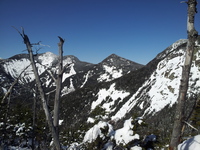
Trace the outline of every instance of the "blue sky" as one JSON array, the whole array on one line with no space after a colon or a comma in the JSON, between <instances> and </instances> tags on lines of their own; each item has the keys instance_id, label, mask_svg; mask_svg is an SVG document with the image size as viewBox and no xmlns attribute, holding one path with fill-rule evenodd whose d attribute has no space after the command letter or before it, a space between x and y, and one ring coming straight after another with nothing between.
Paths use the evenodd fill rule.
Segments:
<instances>
[{"instance_id":1,"label":"blue sky","mask_svg":"<svg viewBox=\"0 0 200 150\"><path fill-rule=\"evenodd\" d=\"M60 40L56 36L60 36L65 40L64 51L64 55L73 55L77 57L81 60L93 63L98 63L108 56L113 53L125 58L142 64L146 64L150 61L159 53L174 42L180 39L187 38L186 26L187 16L187 5L184 3L180 3L180 0L96 0L0 0L0 58L8 58L16 54L23 53L25 52L25 46L20 36L12 26L14 26L19 29L22 25L32 44L41 40L43 45L48 45L51 47L44 47L39 51L42 53L49 51L58 54L57 44ZM199 32L200 26L200 17L198 13L196 16L196 28Z\"/></svg>"}]
</instances>

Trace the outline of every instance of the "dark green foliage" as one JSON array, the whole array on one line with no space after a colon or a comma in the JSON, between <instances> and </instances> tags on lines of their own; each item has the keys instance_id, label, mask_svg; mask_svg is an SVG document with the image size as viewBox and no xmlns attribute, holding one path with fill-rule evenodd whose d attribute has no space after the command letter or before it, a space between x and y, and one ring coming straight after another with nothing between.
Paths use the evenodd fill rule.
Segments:
<instances>
[{"instance_id":1,"label":"dark green foliage","mask_svg":"<svg viewBox=\"0 0 200 150\"><path fill-rule=\"evenodd\" d=\"M92 149L90 150L101 150L102 149L104 144L105 144L103 140L101 140L103 139L99 137L101 136L98 136L95 141L94 141L91 143L86 143L86 145L85 145L87 148L88 150Z\"/></svg>"},{"instance_id":2,"label":"dark green foliage","mask_svg":"<svg viewBox=\"0 0 200 150\"><path fill-rule=\"evenodd\" d=\"M106 113L105 109L99 106L99 105L90 113L90 117L94 118L96 122L98 122L103 119L102 117L106 115Z\"/></svg>"},{"instance_id":3,"label":"dark green foliage","mask_svg":"<svg viewBox=\"0 0 200 150\"><path fill-rule=\"evenodd\" d=\"M200 102L199 97L195 108L192 115L190 121L191 119L191 122L192 126L199 130L200 130ZM191 135L197 135L198 133L194 128L193 130L192 128Z\"/></svg>"},{"instance_id":4,"label":"dark green foliage","mask_svg":"<svg viewBox=\"0 0 200 150\"><path fill-rule=\"evenodd\" d=\"M7 105L8 104L1 104L1 116L0 134L2 135L2 139L3 141L7 141L7 143L13 144L17 144L15 140L17 139L22 142L25 140L25 141L29 138L31 137L32 131L32 113L30 107L30 105L21 103L20 102L19 100L15 100L16 104L15 105L13 104L10 105L10 110Z\"/></svg>"},{"instance_id":5,"label":"dark green foliage","mask_svg":"<svg viewBox=\"0 0 200 150\"><path fill-rule=\"evenodd\" d=\"M33 104L32 100L27 100L21 99L21 97L13 99L12 99L9 109L6 103L0 105L0 136L1 134L0 141L3 142L7 142L7 144L15 146L19 146L22 143L29 140L30 141L33 137L39 144L42 142L46 141L48 138L47 134L48 136L49 131L47 127L46 128L46 123L44 113L40 108L38 104L38 106L36 110L36 119L35 123L36 123L35 127L33 127L33 107L32 109ZM23 146L27 146L29 145L25 145Z\"/></svg>"}]
</instances>

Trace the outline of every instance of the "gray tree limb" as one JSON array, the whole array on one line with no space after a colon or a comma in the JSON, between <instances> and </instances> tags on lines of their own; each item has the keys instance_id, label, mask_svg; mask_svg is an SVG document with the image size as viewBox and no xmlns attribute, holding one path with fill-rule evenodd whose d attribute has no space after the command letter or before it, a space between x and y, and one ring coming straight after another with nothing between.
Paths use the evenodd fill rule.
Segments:
<instances>
[{"instance_id":1,"label":"gray tree limb","mask_svg":"<svg viewBox=\"0 0 200 150\"><path fill-rule=\"evenodd\" d=\"M25 46L26 45L29 55L29 56L33 70L35 77L35 78L39 93L40 93L42 103L48 125L51 131L53 142L55 146L56 149L58 150L62 149L61 148L59 140L59 136L56 132L56 130L53 124L53 120L48 107L47 102L44 91L42 85L42 81L41 83L37 67L36 66L33 53L32 50L32 46L27 35L24 33L24 29L22 27L22 33L17 30L19 32L22 37L24 41Z\"/></svg>"},{"instance_id":2,"label":"gray tree limb","mask_svg":"<svg viewBox=\"0 0 200 150\"><path fill-rule=\"evenodd\" d=\"M176 108L174 125L170 143L169 148L171 150L177 150L177 147L181 140L181 134L182 136L181 130L182 130L185 118L184 109L185 111L185 105L188 87L189 81L189 77L192 61L195 46L195 42L197 38L198 34L194 27L194 19L196 11L196 7L197 3L196 0L188 0L187 5L188 3L188 16L187 27L188 39L185 57L185 61L184 64L182 71L182 75L179 90L179 95L177 100L177 104Z\"/></svg>"},{"instance_id":3,"label":"gray tree limb","mask_svg":"<svg viewBox=\"0 0 200 150\"><path fill-rule=\"evenodd\" d=\"M61 92L62 86L63 70L64 70L63 67L63 46L64 40L60 37L58 35L58 37L60 40L59 44L58 42L59 54L59 67L56 83L56 90L54 104L54 126L56 130L56 133L59 134L59 129L58 131L59 123L59 112L60 104Z\"/></svg>"}]
</instances>

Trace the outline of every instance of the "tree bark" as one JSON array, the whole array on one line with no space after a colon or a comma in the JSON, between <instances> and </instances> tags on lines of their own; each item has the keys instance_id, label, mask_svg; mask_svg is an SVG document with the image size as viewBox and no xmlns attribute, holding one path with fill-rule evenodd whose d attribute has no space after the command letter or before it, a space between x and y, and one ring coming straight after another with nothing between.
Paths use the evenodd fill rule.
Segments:
<instances>
[{"instance_id":1,"label":"tree bark","mask_svg":"<svg viewBox=\"0 0 200 150\"><path fill-rule=\"evenodd\" d=\"M58 44L59 52L59 67L56 83L56 90L54 104L54 126L56 130L56 132L59 136L59 129L58 131L59 123L59 111L60 103L61 93L62 85L63 69L63 45L64 41L61 37L57 37L61 40L60 41Z\"/></svg>"},{"instance_id":2,"label":"tree bark","mask_svg":"<svg viewBox=\"0 0 200 150\"><path fill-rule=\"evenodd\" d=\"M57 150L60 150L61 149L59 140L59 136L56 132L56 130L53 124L53 120L48 108L48 107L45 95L40 79L34 58L34 56L32 50L32 46L27 35L23 33L25 32L24 31L23 29L21 34L19 31L18 31L24 40L24 45L25 43L29 54L30 59L34 74L35 78L39 93L40 93L42 103L46 118L47 121L50 129L51 131L53 142Z\"/></svg>"},{"instance_id":3,"label":"tree bark","mask_svg":"<svg viewBox=\"0 0 200 150\"><path fill-rule=\"evenodd\" d=\"M35 127L36 123L36 110L37 96L37 87L36 85L35 90L33 90L34 95L32 96L34 96L33 101L34 99L33 108L33 120L32 124L33 128L32 133L32 147L31 145L32 149L33 150L35 149L35 131L36 125Z\"/></svg>"},{"instance_id":4,"label":"tree bark","mask_svg":"<svg viewBox=\"0 0 200 150\"><path fill-rule=\"evenodd\" d=\"M185 117L184 114L186 97L188 88L189 78L190 70L192 62L193 55L195 46L195 42L197 38L198 34L194 27L194 18L196 11L196 7L197 3L196 0L188 0L187 5L188 3L188 18L187 25L188 39L185 57L185 61L184 64L182 71L182 76L179 89L179 95L177 100L177 104L176 108L174 125L169 148L171 150L177 150L177 147L181 140L182 133L181 132L183 125Z\"/></svg>"}]
</instances>

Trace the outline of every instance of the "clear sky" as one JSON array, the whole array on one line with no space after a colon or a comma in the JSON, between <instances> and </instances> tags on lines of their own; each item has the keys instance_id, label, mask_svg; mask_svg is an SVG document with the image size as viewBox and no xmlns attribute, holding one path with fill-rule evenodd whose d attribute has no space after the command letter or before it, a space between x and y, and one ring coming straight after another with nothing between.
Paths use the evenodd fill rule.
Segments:
<instances>
[{"instance_id":1,"label":"clear sky","mask_svg":"<svg viewBox=\"0 0 200 150\"><path fill-rule=\"evenodd\" d=\"M65 39L64 50L64 55L73 55L77 57L81 60L93 63L98 63L108 56L113 53L130 60L143 64L145 64L152 60L155 56L177 40L187 38L186 26L187 20L187 4L179 2L182 0L0 0L0 58L8 58L16 54L25 53L25 46L22 39L18 33L12 26L14 26L19 29L22 25L32 44L41 41L45 45L49 45L50 47L45 46L39 51L42 53L49 51L58 54L58 49L57 44L60 40L56 36L60 36ZM196 28L200 33L200 16L198 12L196 16Z\"/></svg>"}]
</instances>

